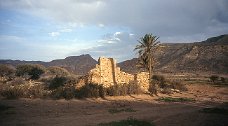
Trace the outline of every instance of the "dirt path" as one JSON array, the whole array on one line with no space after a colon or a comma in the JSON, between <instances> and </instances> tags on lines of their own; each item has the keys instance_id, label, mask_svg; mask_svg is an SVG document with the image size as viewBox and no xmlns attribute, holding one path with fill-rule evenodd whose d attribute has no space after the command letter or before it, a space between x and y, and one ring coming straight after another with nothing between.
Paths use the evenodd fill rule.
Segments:
<instances>
[{"instance_id":1,"label":"dirt path","mask_svg":"<svg viewBox=\"0 0 228 126\"><path fill-rule=\"evenodd\" d=\"M77 99L66 101L67 100L30 99L8 100L0 100L0 104L7 105L14 107L14 108L9 109L10 111L0 113L0 125L14 126L16 125L21 126L42 125L49 126L47 125L64 126L93 126L101 123L120 120L125 119L131 117L148 121L153 122L158 126L174 126L178 125L189 126L195 125L220 126L228 124L227 115L212 114L202 113L198 111L205 107L220 106L227 108L228 96L227 91L228 93L227 87L216 87L201 85L192 85L188 87L189 91L188 92L172 94L172 97L187 97L196 99L196 102L172 103L168 103L155 100L158 98L147 95L120 96L118 97L108 97L105 99L95 99L77 100ZM128 111L116 113L110 113L109 110L115 110L117 109L119 110L124 109L128 109L133 110L130 112ZM160 97L167 96L171 96L159 94Z\"/></svg>"}]
</instances>

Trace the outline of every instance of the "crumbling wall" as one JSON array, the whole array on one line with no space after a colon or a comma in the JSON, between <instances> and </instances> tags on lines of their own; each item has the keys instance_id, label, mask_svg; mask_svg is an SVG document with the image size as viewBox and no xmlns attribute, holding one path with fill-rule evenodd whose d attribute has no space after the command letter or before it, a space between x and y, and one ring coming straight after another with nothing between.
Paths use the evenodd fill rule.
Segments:
<instances>
[{"instance_id":1,"label":"crumbling wall","mask_svg":"<svg viewBox=\"0 0 228 126\"><path fill-rule=\"evenodd\" d=\"M137 84L139 84L142 90L147 91L148 91L149 87L149 73L147 72L143 72L136 74L136 76Z\"/></svg>"},{"instance_id":2,"label":"crumbling wall","mask_svg":"<svg viewBox=\"0 0 228 126\"><path fill-rule=\"evenodd\" d=\"M142 89L146 91L149 87L149 83L148 79L149 77L148 73L144 72L133 75L128 73L126 73L120 70L120 68L116 66L116 61L112 58L108 58L100 57L98 61L98 63L94 69L90 70L90 71L88 74L86 79L87 81L85 82L85 80L80 82L101 84L105 87L109 87L115 84L123 84L136 83L140 85Z\"/></svg>"}]
</instances>

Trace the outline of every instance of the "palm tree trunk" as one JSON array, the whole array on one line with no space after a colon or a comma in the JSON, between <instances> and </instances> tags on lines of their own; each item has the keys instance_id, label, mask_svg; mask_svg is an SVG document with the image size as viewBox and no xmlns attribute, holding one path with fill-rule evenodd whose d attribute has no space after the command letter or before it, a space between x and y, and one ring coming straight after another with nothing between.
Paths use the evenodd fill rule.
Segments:
<instances>
[{"instance_id":1,"label":"palm tree trunk","mask_svg":"<svg viewBox=\"0 0 228 126\"><path fill-rule=\"evenodd\" d=\"M157 95L157 91L155 85L156 84L152 82L152 58L150 53L149 57L150 55L149 60L149 83L152 87L152 93L156 95Z\"/></svg>"},{"instance_id":2,"label":"palm tree trunk","mask_svg":"<svg viewBox=\"0 0 228 126\"><path fill-rule=\"evenodd\" d=\"M152 61L151 63L151 57L149 57L149 81L150 85L152 81L151 82L152 76L152 65L151 67L152 63L151 65Z\"/></svg>"}]
</instances>

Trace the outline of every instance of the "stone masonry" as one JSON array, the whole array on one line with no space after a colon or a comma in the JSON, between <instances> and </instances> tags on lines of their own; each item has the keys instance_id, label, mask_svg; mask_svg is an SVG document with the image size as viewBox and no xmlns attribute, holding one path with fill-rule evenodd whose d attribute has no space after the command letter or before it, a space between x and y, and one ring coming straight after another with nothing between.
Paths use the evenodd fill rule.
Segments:
<instances>
[{"instance_id":1,"label":"stone masonry","mask_svg":"<svg viewBox=\"0 0 228 126\"><path fill-rule=\"evenodd\" d=\"M94 69L90 70L90 71L87 76L86 76L81 80L78 82L85 83L92 83L101 84L105 87L109 87L114 85L117 84L128 84L132 83L139 84L142 90L147 91L148 91L149 86L149 82L148 77L149 79L149 74L146 72L142 72L134 75L121 71L119 67L116 66L116 62L113 58L109 58L101 57L98 59L98 63ZM83 84L78 84L81 85Z\"/></svg>"}]
</instances>

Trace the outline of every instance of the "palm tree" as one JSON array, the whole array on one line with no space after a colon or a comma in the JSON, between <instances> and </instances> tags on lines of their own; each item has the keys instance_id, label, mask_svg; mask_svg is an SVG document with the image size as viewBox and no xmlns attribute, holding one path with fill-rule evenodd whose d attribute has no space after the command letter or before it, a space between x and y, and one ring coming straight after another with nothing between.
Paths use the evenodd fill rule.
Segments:
<instances>
[{"instance_id":1,"label":"palm tree","mask_svg":"<svg viewBox=\"0 0 228 126\"><path fill-rule=\"evenodd\" d=\"M154 36L151 34L147 34L143 37L139 39L141 40L138 40L139 44L140 45L136 45L135 49L133 49L138 51L139 59L139 63L140 67L142 67L146 69L149 73L149 83L152 84L152 88L155 89L155 84L152 83L152 73L154 68L155 60L154 54L156 50L157 50L159 46L157 46L161 43L158 40L159 37L155 36ZM156 90L154 90L153 93L156 93Z\"/></svg>"}]
</instances>

